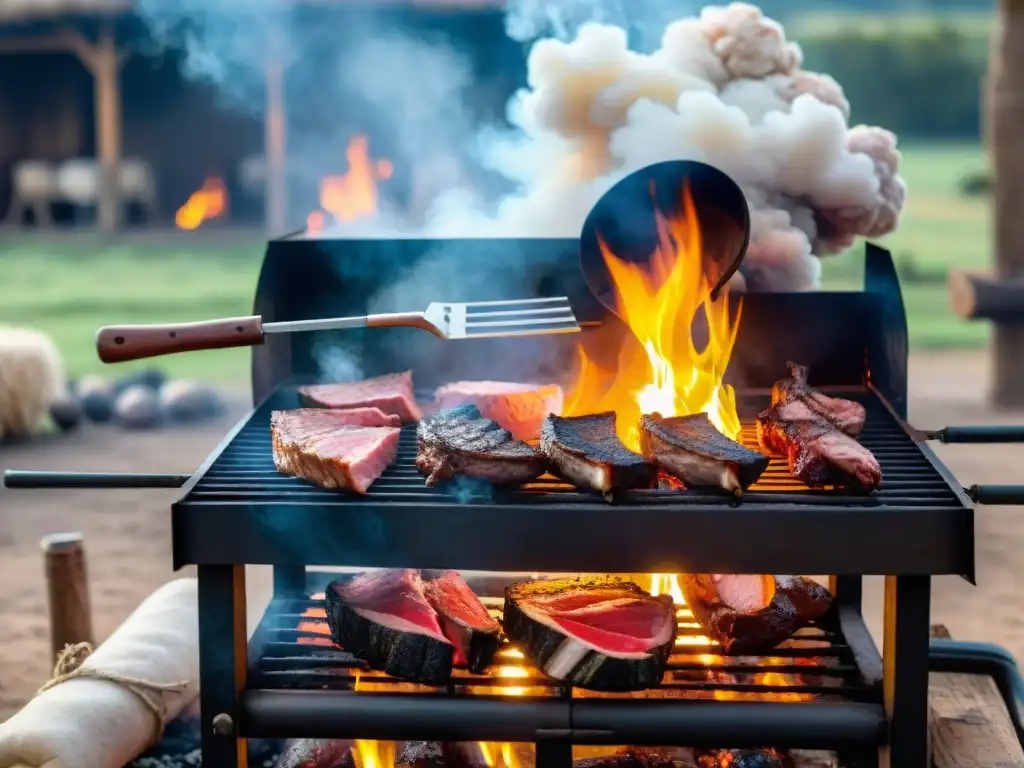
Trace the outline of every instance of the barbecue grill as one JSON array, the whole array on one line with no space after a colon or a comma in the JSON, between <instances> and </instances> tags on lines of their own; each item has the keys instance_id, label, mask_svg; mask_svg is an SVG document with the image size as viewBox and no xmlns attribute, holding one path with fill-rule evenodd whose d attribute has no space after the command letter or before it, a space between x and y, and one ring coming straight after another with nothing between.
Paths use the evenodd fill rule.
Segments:
<instances>
[{"instance_id":1,"label":"barbecue grill","mask_svg":"<svg viewBox=\"0 0 1024 768\"><path fill-rule=\"evenodd\" d=\"M252 352L253 409L190 478L9 475L8 485L185 485L172 509L174 566L198 565L204 766L243 766L248 737L302 737L535 743L538 768L566 768L574 745L664 745L803 748L836 750L843 766L926 766L930 576L974 577L973 503L1024 503L1024 486L974 486L966 490L907 426L907 328L900 287L889 252L868 244L862 292L748 295L728 377L737 388L745 442L753 443L752 420L790 358L810 367L813 386L863 402L869 415L861 440L879 459L886 481L873 495L803 488L776 459L741 500L708 491L647 490L622 493L609 500L545 478L512 492L444 491L425 487L414 466L415 432L403 430L398 459L362 498L331 493L274 472L269 435L270 410L298 406L296 387L345 370L371 376L410 368L425 391L453 379L521 379L526 368L537 380L563 380L575 339L557 336L512 341L478 340L449 344L409 329L274 335ZM306 567L339 565L499 572L706 573L829 573L836 610L764 657L718 657L681 606L679 641L663 686L640 694L594 694L554 683L528 668L509 679L500 663L483 675L458 672L446 688L421 688L376 674L326 639L321 595L329 576ZM395 286L430 279L443 282L448 301L568 295L586 333L624 333L624 326L591 296L579 275L576 240L314 240L296 234L269 243L254 306L267 323L388 310L372 303ZM244 564L272 564L275 595L247 648ZM879 653L861 618L861 575L886 575L883 654ZM964 427L946 432L946 439L964 442L1021 442L1023 431ZM503 579L494 576L470 582L496 612ZM942 658L947 667L961 657L948 646Z\"/></svg>"}]
</instances>

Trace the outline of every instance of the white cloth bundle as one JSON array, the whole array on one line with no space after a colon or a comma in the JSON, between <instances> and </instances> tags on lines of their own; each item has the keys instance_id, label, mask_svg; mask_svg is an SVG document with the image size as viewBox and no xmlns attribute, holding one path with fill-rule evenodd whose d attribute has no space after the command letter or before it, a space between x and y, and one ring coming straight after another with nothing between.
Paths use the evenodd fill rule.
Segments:
<instances>
[{"instance_id":1,"label":"white cloth bundle","mask_svg":"<svg viewBox=\"0 0 1024 768\"><path fill-rule=\"evenodd\" d=\"M20 711L0 726L0 768L120 768L150 746L159 724L152 709L124 683L79 677L66 680L40 693ZM140 680L169 688L150 694L164 712L165 722L171 720L198 695L199 666L197 580L181 579L168 583L150 595L118 629L88 657L81 668L104 675Z\"/></svg>"}]
</instances>

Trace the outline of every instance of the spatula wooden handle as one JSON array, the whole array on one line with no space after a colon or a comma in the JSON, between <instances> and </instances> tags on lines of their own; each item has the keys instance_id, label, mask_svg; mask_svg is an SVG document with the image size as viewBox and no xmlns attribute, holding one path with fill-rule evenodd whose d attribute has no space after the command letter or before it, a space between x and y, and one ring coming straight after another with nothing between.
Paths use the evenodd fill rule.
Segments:
<instances>
[{"instance_id":1,"label":"spatula wooden handle","mask_svg":"<svg viewBox=\"0 0 1024 768\"><path fill-rule=\"evenodd\" d=\"M262 317L252 316L190 323L155 325L114 326L103 328L97 333L96 344L99 357L104 363L115 363L161 356L190 351L207 350L259 345L263 342Z\"/></svg>"}]
</instances>

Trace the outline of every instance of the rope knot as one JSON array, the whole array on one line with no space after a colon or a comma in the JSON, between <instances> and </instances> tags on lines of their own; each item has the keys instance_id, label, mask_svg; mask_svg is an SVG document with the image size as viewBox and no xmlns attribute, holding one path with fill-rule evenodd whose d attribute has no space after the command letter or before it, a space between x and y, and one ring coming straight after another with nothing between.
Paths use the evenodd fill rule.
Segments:
<instances>
[{"instance_id":1,"label":"rope knot","mask_svg":"<svg viewBox=\"0 0 1024 768\"><path fill-rule=\"evenodd\" d=\"M76 673L94 650L93 646L87 641L73 644L68 644L58 655L51 679L55 680Z\"/></svg>"}]
</instances>

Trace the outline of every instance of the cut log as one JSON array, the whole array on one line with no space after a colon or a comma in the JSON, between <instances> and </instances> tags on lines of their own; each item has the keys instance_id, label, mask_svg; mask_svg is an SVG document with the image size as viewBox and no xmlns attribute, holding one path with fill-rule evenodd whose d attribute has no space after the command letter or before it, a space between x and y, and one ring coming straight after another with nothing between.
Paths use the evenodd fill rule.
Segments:
<instances>
[{"instance_id":1,"label":"cut log","mask_svg":"<svg viewBox=\"0 0 1024 768\"><path fill-rule=\"evenodd\" d=\"M988 676L954 673L931 673L929 691L929 728L934 768L1024 768L1024 753L1018 740L1004 702L994 681ZM943 625L934 625L931 636L949 638L949 633Z\"/></svg>"},{"instance_id":2,"label":"cut log","mask_svg":"<svg viewBox=\"0 0 1024 768\"><path fill-rule=\"evenodd\" d=\"M83 642L94 643L84 547L81 533L64 533L43 537L41 544L44 554L44 564L48 595L51 648L51 663L66 646Z\"/></svg>"},{"instance_id":3,"label":"cut log","mask_svg":"<svg viewBox=\"0 0 1024 768\"><path fill-rule=\"evenodd\" d=\"M948 289L951 308L956 315L964 319L985 319L1000 323L1024 323L1024 277L1010 278L999 278L984 272L954 269L948 272Z\"/></svg>"}]
</instances>

